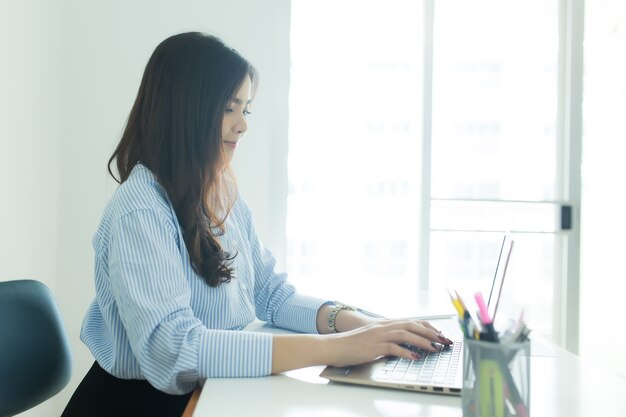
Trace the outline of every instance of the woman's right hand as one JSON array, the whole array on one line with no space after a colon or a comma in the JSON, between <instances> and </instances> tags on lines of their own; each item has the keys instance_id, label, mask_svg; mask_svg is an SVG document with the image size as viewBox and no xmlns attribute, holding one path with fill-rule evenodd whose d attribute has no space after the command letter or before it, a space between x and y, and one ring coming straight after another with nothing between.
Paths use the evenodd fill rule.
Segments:
<instances>
[{"instance_id":1,"label":"woman's right hand","mask_svg":"<svg viewBox=\"0 0 626 417\"><path fill-rule=\"evenodd\" d=\"M449 345L453 343L426 322L407 319L399 320L381 320L344 333L338 333L325 336L323 341L324 349L325 364L338 367L354 365L365 363L383 356L395 356L410 359L416 359L420 357L405 345L412 345L428 351L436 351L441 349L443 345Z\"/></svg>"},{"instance_id":2,"label":"woman's right hand","mask_svg":"<svg viewBox=\"0 0 626 417\"><path fill-rule=\"evenodd\" d=\"M416 359L416 354L405 346L412 345L430 351L437 351L444 345L449 345L453 343L427 322L423 321L407 319L378 319L365 325L346 332L321 335L307 334L273 334L272 357L272 367L271 372L274 374L314 365L329 365L338 367L362 364L384 356L395 356L410 359Z\"/></svg>"}]
</instances>

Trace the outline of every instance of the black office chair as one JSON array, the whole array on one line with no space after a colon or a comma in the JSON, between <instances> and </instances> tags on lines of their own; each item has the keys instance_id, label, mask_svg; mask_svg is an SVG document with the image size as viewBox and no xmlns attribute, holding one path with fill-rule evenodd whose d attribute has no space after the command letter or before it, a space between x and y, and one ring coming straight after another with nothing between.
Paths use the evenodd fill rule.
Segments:
<instances>
[{"instance_id":1,"label":"black office chair","mask_svg":"<svg viewBox=\"0 0 626 417\"><path fill-rule=\"evenodd\" d=\"M40 282L32 280L17 280L13 281L0 282L0 416L11 416L31 408L50 398L63 389L69 380L71 372L71 356L67 336L56 304L50 289Z\"/></svg>"}]
</instances>

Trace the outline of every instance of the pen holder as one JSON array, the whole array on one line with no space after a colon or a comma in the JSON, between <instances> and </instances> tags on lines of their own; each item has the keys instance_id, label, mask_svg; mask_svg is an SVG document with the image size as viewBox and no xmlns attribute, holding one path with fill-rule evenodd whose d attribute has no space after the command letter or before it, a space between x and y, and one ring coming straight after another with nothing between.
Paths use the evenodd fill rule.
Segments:
<instances>
[{"instance_id":1,"label":"pen holder","mask_svg":"<svg viewBox=\"0 0 626 417\"><path fill-rule=\"evenodd\" d=\"M525 417L529 416L530 398L530 342L518 343L499 343L469 339L465 339L464 344L462 405L464 417L503 417L514 416Z\"/></svg>"}]
</instances>

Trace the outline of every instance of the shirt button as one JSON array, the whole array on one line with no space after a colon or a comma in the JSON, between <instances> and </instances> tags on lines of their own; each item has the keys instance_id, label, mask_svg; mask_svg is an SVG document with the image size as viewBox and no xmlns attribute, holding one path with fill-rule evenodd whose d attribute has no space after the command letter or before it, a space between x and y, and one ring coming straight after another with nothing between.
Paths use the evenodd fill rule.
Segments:
<instances>
[{"instance_id":1,"label":"shirt button","mask_svg":"<svg viewBox=\"0 0 626 417\"><path fill-rule=\"evenodd\" d=\"M240 281L240 285L241 289L246 290L247 290L247 285L245 283L241 282Z\"/></svg>"}]
</instances>

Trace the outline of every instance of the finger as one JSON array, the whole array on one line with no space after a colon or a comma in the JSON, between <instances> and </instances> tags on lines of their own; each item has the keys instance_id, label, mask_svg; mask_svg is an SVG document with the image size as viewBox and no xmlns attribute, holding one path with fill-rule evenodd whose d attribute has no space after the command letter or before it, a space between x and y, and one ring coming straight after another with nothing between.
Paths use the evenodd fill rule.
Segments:
<instances>
[{"instance_id":1,"label":"finger","mask_svg":"<svg viewBox=\"0 0 626 417\"><path fill-rule=\"evenodd\" d=\"M400 345L411 345L415 347L423 349L428 351L433 352L437 351L441 349L441 345L429 339L405 329L400 329L394 330L388 333L389 340L394 342Z\"/></svg>"},{"instance_id":2,"label":"finger","mask_svg":"<svg viewBox=\"0 0 626 417\"><path fill-rule=\"evenodd\" d=\"M399 345L395 343L388 343L386 346L386 352L387 352L385 356L391 356L400 357L411 360L415 360L420 359L419 353L410 349Z\"/></svg>"},{"instance_id":3,"label":"finger","mask_svg":"<svg viewBox=\"0 0 626 417\"><path fill-rule=\"evenodd\" d=\"M453 341L445 336L441 331L438 334L438 339L437 341L442 344L448 346L453 344Z\"/></svg>"},{"instance_id":4,"label":"finger","mask_svg":"<svg viewBox=\"0 0 626 417\"><path fill-rule=\"evenodd\" d=\"M431 341L440 342L442 334L439 330L435 328L427 322L422 322L416 325L418 326L411 329L407 329Z\"/></svg>"},{"instance_id":5,"label":"finger","mask_svg":"<svg viewBox=\"0 0 626 417\"><path fill-rule=\"evenodd\" d=\"M391 331L402 330L407 331L420 336L427 339L431 341L438 341L439 337L439 332L432 328L424 326L420 323L412 320L397 320L383 325L385 331Z\"/></svg>"},{"instance_id":6,"label":"finger","mask_svg":"<svg viewBox=\"0 0 626 417\"><path fill-rule=\"evenodd\" d=\"M430 339L432 340L445 345L449 345L453 344L453 341L446 337L442 332L442 331L433 326L432 324L426 321L419 320L418 323L422 325L426 328L430 329L436 332L436 337Z\"/></svg>"},{"instance_id":7,"label":"finger","mask_svg":"<svg viewBox=\"0 0 626 417\"><path fill-rule=\"evenodd\" d=\"M427 321L423 320L417 320L417 322L425 327L429 328L438 332L439 332L439 329L435 328L432 324Z\"/></svg>"},{"instance_id":8,"label":"finger","mask_svg":"<svg viewBox=\"0 0 626 417\"><path fill-rule=\"evenodd\" d=\"M425 326L418 322L411 320L396 320L388 323L380 324L385 331L390 331L403 330L414 334L421 337L420 342L417 346L433 351L439 349L440 345L436 345L433 349L432 341L438 344L448 345L452 344L452 341L441 334L442 333L431 326ZM416 344L405 340L397 340L397 343L407 343Z\"/></svg>"}]
</instances>

